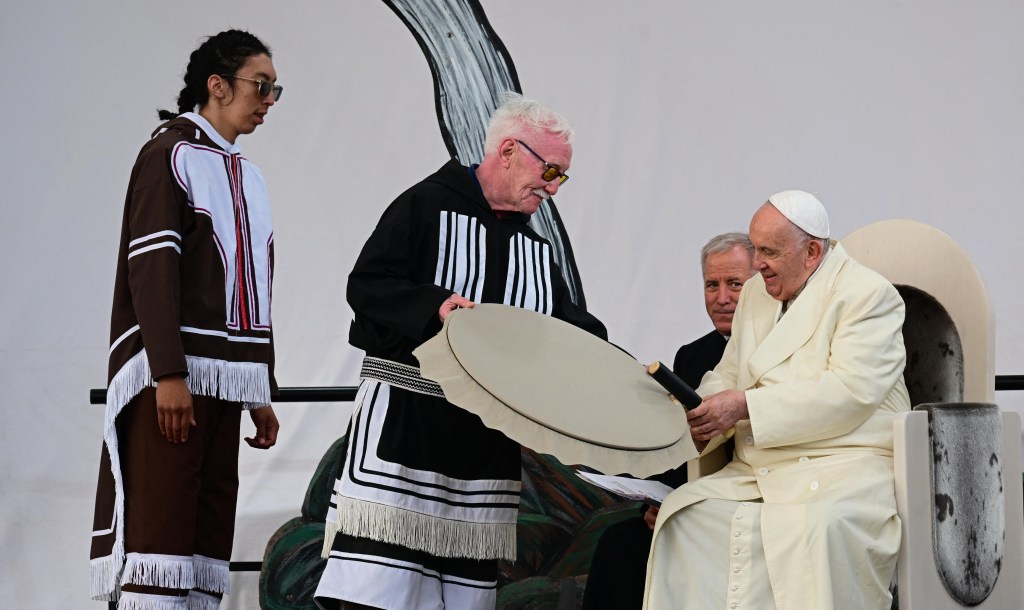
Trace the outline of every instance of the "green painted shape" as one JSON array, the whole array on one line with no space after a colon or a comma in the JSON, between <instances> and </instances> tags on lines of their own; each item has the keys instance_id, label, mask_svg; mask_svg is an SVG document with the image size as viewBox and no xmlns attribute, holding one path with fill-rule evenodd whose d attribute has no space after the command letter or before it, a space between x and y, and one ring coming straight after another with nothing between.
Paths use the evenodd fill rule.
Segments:
<instances>
[{"instance_id":1,"label":"green painted shape","mask_svg":"<svg viewBox=\"0 0 1024 610\"><path fill-rule=\"evenodd\" d=\"M640 514L641 502L627 502L598 510L574 532L570 543L545 570L546 574L553 577L570 577L587 574L598 542L606 528L627 519L634 518Z\"/></svg>"},{"instance_id":2,"label":"green painted shape","mask_svg":"<svg viewBox=\"0 0 1024 610\"><path fill-rule=\"evenodd\" d=\"M306 492L302 506L302 515L306 520L323 522L326 518L328 508L334 485L347 450L348 439L347 433L331 445L325 453L314 472Z\"/></svg>"},{"instance_id":3,"label":"green painted shape","mask_svg":"<svg viewBox=\"0 0 1024 610\"><path fill-rule=\"evenodd\" d=\"M586 520L592 512L600 508L623 503L623 499L584 482L575 472L575 468L561 463L550 455L540 454L528 449L522 448L522 476L523 488L520 507L520 514L543 514L557 518L567 527L573 529L580 523Z\"/></svg>"},{"instance_id":4,"label":"green painted shape","mask_svg":"<svg viewBox=\"0 0 1024 610\"><path fill-rule=\"evenodd\" d=\"M558 551L567 547L572 539L572 532L558 520L546 515L521 514L517 521L517 557L515 562L499 561L499 587L511 582L518 581L544 572L543 568Z\"/></svg>"},{"instance_id":5,"label":"green painted shape","mask_svg":"<svg viewBox=\"0 0 1024 610\"><path fill-rule=\"evenodd\" d=\"M317 610L312 598L327 561L321 558L324 536L324 525L322 521L313 522L297 517L290 520L277 530L268 543L259 580L259 597L261 610Z\"/></svg>"},{"instance_id":6,"label":"green painted shape","mask_svg":"<svg viewBox=\"0 0 1024 610\"><path fill-rule=\"evenodd\" d=\"M496 610L562 610L558 605L565 587L572 587L572 591L569 598L573 608L579 608L582 601L582 594L585 587L586 577L582 576L574 578L554 578L547 576L533 576L498 589L497 597Z\"/></svg>"}]
</instances>

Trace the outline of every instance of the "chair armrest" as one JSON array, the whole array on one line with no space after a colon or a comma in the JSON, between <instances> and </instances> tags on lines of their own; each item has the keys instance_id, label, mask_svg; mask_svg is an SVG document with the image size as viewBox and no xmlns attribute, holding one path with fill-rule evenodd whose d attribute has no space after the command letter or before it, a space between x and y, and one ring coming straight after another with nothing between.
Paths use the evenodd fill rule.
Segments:
<instances>
[{"instance_id":1,"label":"chair armrest","mask_svg":"<svg viewBox=\"0 0 1024 610\"><path fill-rule=\"evenodd\" d=\"M727 445L723 444L705 455L693 459L687 462L687 473L689 482L713 473L723 468L728 462L730 458Z\"/></svg>"}]
</instances>

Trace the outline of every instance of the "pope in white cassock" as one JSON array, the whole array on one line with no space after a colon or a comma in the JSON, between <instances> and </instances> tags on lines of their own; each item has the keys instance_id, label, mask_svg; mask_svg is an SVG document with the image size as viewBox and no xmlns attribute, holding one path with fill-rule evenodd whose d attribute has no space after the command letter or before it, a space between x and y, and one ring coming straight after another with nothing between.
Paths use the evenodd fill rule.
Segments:
<instances>
[{"instance_id":1,"label":"pope in white cassock","mask_svg":"<svg viewBox=\"0 0 1024 610\"><path fill-rule=\"evenodd\" d=\"M895 288L884 278L850 258L840 244L829 239L828 215L817 198L800 190L774 194L754 215L749 228L758 273L745 284L734 317L731 337L719 366L705 375L697 391L705 401L688 414L692 437L709 452L723 442L727 431L735 428L735 457L719 472L684 485L667 498L658 516L648 568L644 608L651 610L682 609L767 610L889 609L891 602L889 589L900 541L900 524L895 505L892 443L894 415L910 407L903 375L906 357L902 334L904 303Z\"/></svg>"}]
</instances>

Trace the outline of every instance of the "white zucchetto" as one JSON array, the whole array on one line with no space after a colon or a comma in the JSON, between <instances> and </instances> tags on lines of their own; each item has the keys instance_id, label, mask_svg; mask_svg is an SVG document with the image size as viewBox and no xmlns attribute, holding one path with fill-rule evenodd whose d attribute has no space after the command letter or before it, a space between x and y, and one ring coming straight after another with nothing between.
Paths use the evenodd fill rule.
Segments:
<instances>
[{"instance_id":1,"label":"white zucchetto","mask_svg":"<svg viewBox=\"0 0 1024 610\"><path fill-rule=\"evenodd\" d=\"M767 199L780 212L795 225L813 237L820 238L830 238L829 222L827 212L819 200L812 194L797 190L788 190L773 195Z\"/></svg>"}]
</instances>

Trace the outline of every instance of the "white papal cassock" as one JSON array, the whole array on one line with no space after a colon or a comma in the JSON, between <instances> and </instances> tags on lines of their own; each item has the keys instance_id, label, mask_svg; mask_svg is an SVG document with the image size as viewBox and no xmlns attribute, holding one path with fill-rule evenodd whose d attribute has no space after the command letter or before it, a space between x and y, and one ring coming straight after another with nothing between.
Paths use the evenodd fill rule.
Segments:
<instances>
[{"instance_id":1,"label":"white papal cassock","mask_svg":"<svg viewBox=\"0 0 1024 610\"><path fill-rule=\"evenodd\" d=\"M902 375L906 359L902 335L905 305L891 283L849 257L837 243L783 316L782 303L769 296L759 275L745 284L733 322L732 336L719 365L705 376L697 392L704 397L731 388L745 391L750 418L737 424L735 457L722 471L686 484L667 498L658 516L649 563L644 607L649 610L771 608L782 610L888 609L891 603L889 589L900 541L900 524L895 507L892 452L894 414L909 409L909 399ZM725 440L720 436L705 451L711 450Z\"/></svg>"}]
</instances>

